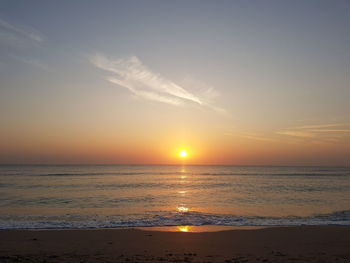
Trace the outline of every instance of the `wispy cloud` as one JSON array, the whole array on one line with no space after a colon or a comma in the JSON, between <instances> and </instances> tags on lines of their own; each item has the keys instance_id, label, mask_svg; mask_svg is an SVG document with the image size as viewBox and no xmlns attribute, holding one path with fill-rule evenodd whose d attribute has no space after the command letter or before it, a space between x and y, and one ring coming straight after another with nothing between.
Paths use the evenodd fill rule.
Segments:
<instances>
[{"instance_id":1,"label":"wispy cloud","mask_svg":"<svg viewBox=\"0 0 350 263\"><path fill-rule=\"evenodd\" d=\"M333 124L328 124L308 125L293 127L277 131L276 134L281 135L288 136L296 138L305 139L310 139L320 141L328 141L335 142L345 135L350 133L350 124L338 123Z\"/></svg>"},{"instance_id":2,"label":"wispy cloud","mask_svg":"<svg viewBox=\"0 0 350 263\"><path fill-rule=\"evenodd\" d=\"M251 140L258 141L271 142L275 141L275 139L271 137L266 136L261 134L248 132L232 132L228 133L223 134L227 136L239 137Z\"/></svg>"},{"instance_id":3,"label":"wispy cloud","mask_svg":"<svg viewBox=\"0 0 350 263\"><path fill-rule=\"evenodd\" d=\"M126 59L113 60L101 55L96 55L88 57L91 63L98 68L113 74L106 79L111 82L127 89L137 96L144 99L156 101L173 105L182 105L187 103L191 103L196 105L208 107L215 110L220 111L220 108L217 108L207 102L200 96L194 94L183 87L164 77L152 71L145 66L138 57L134 56Z\"/></svg>"},{"instance_id":4,"label":"wispy cloud","mask_svg":"<svg viewBox=\"0 0 350 263\"><path fill-rule=\"evenodd\" d=\"M33 49L34 51L43 46L41 45L44 41L44 36L38 31L32 28L12 24L0 18L0 55L2 59L2 64L6 66L9 61L14 61L19 62L26 65L32 66L45 71L48 71L48 66L37 58L34 58L32 54Z\"/></svg>"},{"instance_id":5,"label":"wispy cloud","mask_svg":"<svg viewBox=\"0 0 350 263\"><path fill-rule=\"evenodd\" d=\"M280 135L285 135L294 137L305 138L313 138L317 135L313 132L308 131L292 130L282 130L275 132Z\"/></svg>"},{"instance_id":6,"label":"wispy cloud","mask_svg":"<svg viewBox=\"0 0 350 263\"><path fill-rule=\"evenodd\" d=\"M330 124L326 124L308 125L298 126L281 129L277 131L271 132L257 132L237 131L233 131L225 133L224 135L228 136L244 138L249 140L267 142L299 143L301 142L324 143L338 143L345 138L350 135L350 124L344 123L334 123Z\"/></svg>"},{"instance_id":7,"label":"wispy cloud","mask_svg":"<svg viewBox=\"0 0 350 263\"><path fill-rule=\"evenodd\" d=\"M4 20L0 19L0 44L4 45L8 45L12 47L16 46L17 47L25 47L29 45L37 44L41 43L45 40L44 39L43 35L36 30L32 28L21 26L14 25Z\"/></svg>"},{"instance_id":8,"label":"wispy cloud","mask_svg":"<svg viewBox=\"0 0 350 263\"><path fill-rule=\"evenodd\" d=\"M326 124L310 125L306 125L302 126L294 127L294 129L321 129L334 127L345 126L349 126L346 124L338 123L332 124Z\"/></svg>"}]
</instances>

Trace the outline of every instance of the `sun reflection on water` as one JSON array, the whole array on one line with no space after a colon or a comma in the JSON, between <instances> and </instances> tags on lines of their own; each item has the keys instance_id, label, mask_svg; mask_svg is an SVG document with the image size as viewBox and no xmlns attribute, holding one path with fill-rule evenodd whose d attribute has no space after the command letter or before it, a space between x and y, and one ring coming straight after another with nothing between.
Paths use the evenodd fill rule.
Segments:
<instances>
[{"instance_id":1,"label":"sun reflection on water","mask_svg":"<svg viewBox=\"0 0 350 263\"><path fill-rule=\"evenodd\" d=\"M178 206L177 208L178 212L183 213L185 213L189 211L189 208L185 206L181 205L183 206Z\"/></svg>"},{"instance_id":2,"label":"sun reflection on water","mask_svg":"<svg viewBox=\"0 0 350 263\"><path fill-rule=\"evenodd\" d=\"M181 173L186 173L186 167L184 166L182 166L180 172Z\"/></svg>"}]
</instances>

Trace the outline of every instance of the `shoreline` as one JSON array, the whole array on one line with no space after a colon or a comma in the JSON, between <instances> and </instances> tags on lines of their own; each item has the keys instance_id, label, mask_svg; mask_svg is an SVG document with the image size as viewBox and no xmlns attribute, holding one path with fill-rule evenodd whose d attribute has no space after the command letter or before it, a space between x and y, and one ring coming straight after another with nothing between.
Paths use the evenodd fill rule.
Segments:
<instances>
[{"instance_id":1,"label":"shoreline","mask_svg":"<svg viewBox=\"0 0 350 263\"><path fill-rule=\"evenodd\" d=\"M0 233L3 231L77 231L110 230L135 230L148 231L171 232L182 232L197 233L216 232L236 230L250 230L270 228L281 227L299 227L297 226L247 226L248 225L240 226L236 226L214 225L199 225L201 226L193 225L178 225L174 226L137 226L115 227L104 227L100 228L96 227L78 228L22 228L4 229L0 229ZM341 226L347 226L345 225L338 225Z\"/></svg>"},{"instance_id":2,"label":"shoreline","mask_svg":"<svg viewBox=\"0 0 350 263\"><path fill-rule=\"evenodd\" d=\"M69 230L0 230L0 262L120 262L239 262L350 262L350 226L297 226L295 227L272 227L256 229L239 229L210 232L177 232L137 229L83 229Z\"/></svg>"},{"instance_id":3,"label":"shoreline","mask_svg":"<svg viewBox=\"0 0 350 263\"><path fill-rule=\"evenodd\" d=\"M251 230L283 228L293 228L316 227L341 227L350 228L350 225L336 224L322 225L239 225L235 226L219 225L182 225L160 226L136 226L114 227L97 227L75 228L11 228L0 228L0 233L8 231L38 231L36 232L45 231L85 231L118 230L135 230L157 232L169 232L174 233L178 232L197 233L202 233L223 232L237 230Z\"/></svg>"}]
</instances>

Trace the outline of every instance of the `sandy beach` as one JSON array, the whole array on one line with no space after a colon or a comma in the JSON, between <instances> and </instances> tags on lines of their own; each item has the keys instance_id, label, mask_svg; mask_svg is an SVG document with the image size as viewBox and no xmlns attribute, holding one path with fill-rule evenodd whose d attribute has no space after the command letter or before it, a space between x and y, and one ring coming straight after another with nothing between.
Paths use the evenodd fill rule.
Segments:
<instances>
[{"instance_id":1,"label":"sandy beach","mask_svg":"<svg viewBox=\"0 0 350 263\"><path fill-rule=\"evenodd\" d=\"M4 230L0 232L0 262L114 262L350 262L350 226L303 226L301 227L285 227L245 230L236 230L212 232L191 233L175 232L149 231L134 229L67 230Z\"/></svg>"}]
</instances>

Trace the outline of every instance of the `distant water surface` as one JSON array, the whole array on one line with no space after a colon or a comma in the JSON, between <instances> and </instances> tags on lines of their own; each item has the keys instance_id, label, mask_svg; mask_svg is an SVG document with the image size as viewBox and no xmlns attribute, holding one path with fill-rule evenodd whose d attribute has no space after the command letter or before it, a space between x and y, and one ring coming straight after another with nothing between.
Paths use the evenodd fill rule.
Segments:
<instances>
[{"instance_id":1,"label":"distant water surface","mask_svg":"<svg viewBox=\"0 0 350 263\"><path fill-rule=\"evenodd\" d=\"M104 165L97 166L0 166L0 229L37 228L91 228L145 226L211 225L238 226L324 225L332 224L350 225L350 168L314 167L255 167L219 166Z\"/></svg>"}]
</instances>

